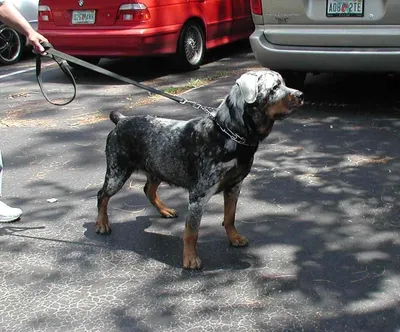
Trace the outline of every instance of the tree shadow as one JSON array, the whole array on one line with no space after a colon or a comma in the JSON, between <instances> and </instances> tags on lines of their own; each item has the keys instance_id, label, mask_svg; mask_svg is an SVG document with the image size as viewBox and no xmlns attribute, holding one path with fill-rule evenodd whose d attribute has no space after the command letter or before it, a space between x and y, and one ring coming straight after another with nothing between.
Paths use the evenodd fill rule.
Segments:
<instances>
[{"instance_id":1,"label":"tree shadow","mask_svg":"<svg viewBox=\"0 0 400 332\"><path fill-rule=\"evenodd\" d=\"M308 104L293 117L275 125L273 133L259 148L251 174L245 181L238 209L238 228L250 241L250 247L241 249L229 248L221 227L222 203L219 197L209 205L202 222L199 252L205 266L201 273L181 272L182 238L186 200L181 190L161 188L163 199L182 213L178 220L160 220L152 208L127 215L120 209L129 209L130 205L149 206L142 190L143 178L134 175L134 182L140 181L140 188L127 188L112 202L112 234L107 237L96 235L93 230L95 215L95 193L104 175L104 141L111 124L107 122L74 130L46 130L34 135L35 140L11 153L12 167L26 175L45 167L39 160L49 160L46 169L57 169L53 180L29 181L23 189L76 196L58 210L38 207L31 216L32 220L72 219L70 227L83 226L83 239L54 251L60 271L67 266L72 272L87 278L103 272L103 266L108 264L131 271L126 279L113 270L103 282L124 279L126 290L117 303L109 304L117 330L127 331L130 323L139 330L182 328L182 320L189 321L193 329L204 327L204 321L210 323L211 328L225 326L229 329L250 327L272 331L395 331L400 327L397 293L400 272L399 263L399 154L398 143L400 123L393 88L380 84L374 88L375 76L368 79L356 78L327 86L311 80L306 87ZM163 103L139 111L181 119L197 116L196 111L168 107ZM214 104L228 89L225 81L202 90L194 96L201 102ZM66 164L58 149L63 144L74 160ZM25 252L31 251L31 243L5 247L10 254L18 247ZM138 266L126 266L120 257L126 253ZM19 223L14 230L2 228L4 234L22 234ZM85 189L89 177L96 185ZM20 203L33 204L35 196ZM38 164L32 157L32 151L38 158ZM78 211L78 200L84 207ZM57 272L49 280L57 280Z\"/></svg>"},{"instance_id":2,"label":"tree shadow","mask_svg":"<svg viewBox=\"0 0 400 332\"><path fill-rule=\"evenodd\" d=\"M182 259L183 243L182 236L178 235L175 229L177 224L181 225L182 235L184 222L182 217L174 220L170 219L164 219L155 214L149 216L137 216L134 221L115 222L111 224L112 230L111 235L99 235L94 232L94 223L84 223L85 232L84 235L90 240L106 246L111 250L118 250L131 251L139 255L146 260L154 260L171 267L180 269L182 266ZM198 246L198 254L202 260L207 262L203 271L245 269L256 263L256 259L249 254L245 248L237 248L229 247L228 241L208 240L200 240ZM209 231L207 227L203 227L202 232L207 234Z\"/></svg>"}]
</instances>

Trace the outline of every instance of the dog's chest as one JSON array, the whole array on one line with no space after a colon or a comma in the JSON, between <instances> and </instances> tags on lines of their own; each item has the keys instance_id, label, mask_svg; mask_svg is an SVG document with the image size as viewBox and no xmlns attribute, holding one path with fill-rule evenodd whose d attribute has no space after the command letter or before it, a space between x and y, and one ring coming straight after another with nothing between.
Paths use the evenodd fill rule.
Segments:
<instances>
[{"instance_id":1,"label":"dog's chest","mask_svg":"<svg viewBox=\"0 0 400 332\"><path fill-rule=\"evenodd\" d=\"M233 159L221 163L221 168L222 170L219 183L219 189L222 190L227 187L231 187L236 185L245 179L249 173L253 162L253 158L251 158L244 160L241 158L233 158Z\"/></svg>"}]
</instances>

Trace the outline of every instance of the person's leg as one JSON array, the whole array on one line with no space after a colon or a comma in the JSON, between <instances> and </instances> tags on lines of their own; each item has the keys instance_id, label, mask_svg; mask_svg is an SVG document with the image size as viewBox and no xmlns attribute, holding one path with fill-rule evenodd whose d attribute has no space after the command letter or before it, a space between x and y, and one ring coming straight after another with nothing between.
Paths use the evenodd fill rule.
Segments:
<instances>
[{"instance_id":1,"label":"person's leg","mask_svg":"<svg viewBox=\"0 0 400 332\"><path fill-rule=\"evenodd\" d=\"M1 201L0 202L0 222L11 222L16 220L19 219L22 213L22 210L18 208L13 208L9 206ZM0 198L1 196L2 180L3 170L3 166L1 152L0 150Z\"/></svg>"},{"instance_id":2,"label":"person's leg","mask_svg":"<svg viewBox=\"0 0 400 332\"><path fill-rule=\"evenodd\" d=\"M3 167L3 163L2 159L1 150L0 151L0 198L2 195L2 183Z\"/></svg>"}]
</instances>

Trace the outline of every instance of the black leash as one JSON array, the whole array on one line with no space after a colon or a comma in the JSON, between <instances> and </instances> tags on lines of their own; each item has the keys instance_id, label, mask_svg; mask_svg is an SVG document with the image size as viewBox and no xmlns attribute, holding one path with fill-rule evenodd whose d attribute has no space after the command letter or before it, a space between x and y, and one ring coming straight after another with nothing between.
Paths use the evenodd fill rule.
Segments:
<instances>
[{"instance_id":1,"label":"black leash","mask_svg":"<svg viewBox=\"0 0 400 332\"><path fill-rule=\"evenodd\" d=\"M46 52L45 56L51 57L56 62L72 84L74 89L73 95L68 101L57 103L51 100L47 95L44 89L41 74L41 61L43 55L39 54L36 55L36 71L37 81L41 91L46 100L50 103L57 106L64 106L72 102L76 96L76 83L67 63L67 61L81 66L99 73L135 86L145 90L151 93L160 95L170 99L183 105L187 104L196 109L200 109L207 113L214 121L222 131L234 141L239 144L247 146L254 146L251 144L247 144L245 139L233 132L228 128L224 128L216 119L214 114L215 108L205 106L178 96L170 94L146 85L140 83L90 63L54 49L50 43L44 42L42 45Z\"/></svg>"},{"instance_id":2,"label":"black leash","mask_svg":"<svg viewBox=\"0 0 400 332\"><path fill-rule=\"evenodd\" d=\"M128 83L155 94L158 94L182 104L185 104L186 99L182 98L178 96L172 95L160 90L147 86L135 81L90 63L54 49L50 43L41 43L45 50L46 55L51 57L59 66L73 85L74 89L74 93L70 100L62 103L57 103L51 100L48 97L44 90L41 75L41 61L42 55L37 53L36 60L36 73L39 86L43 94L47 101L54 105L63 106L72 102L76 96L76 83L67 63L67 61L81 66L99 73L124 82Z\"/></svg>"}]
</instances>

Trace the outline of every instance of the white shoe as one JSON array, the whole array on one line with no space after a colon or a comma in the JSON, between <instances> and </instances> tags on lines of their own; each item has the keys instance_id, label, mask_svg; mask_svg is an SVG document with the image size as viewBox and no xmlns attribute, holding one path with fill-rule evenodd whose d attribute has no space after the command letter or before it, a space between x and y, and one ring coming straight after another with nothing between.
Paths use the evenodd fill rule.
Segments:
<instances>
[{"instance_id":1,"label":"white shoe","mask_svg":"<svg viewBox=\"0 0 400 332\"><path fill-rule=\"evenodd\" d=\"M19 219L22 214L22 210L18 208L13 208L0 201L0 222L11 222L16 220Z\"/></svg>"}]
</instances>

